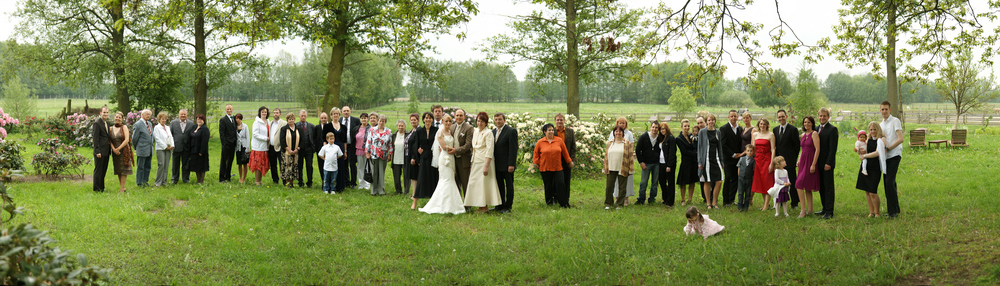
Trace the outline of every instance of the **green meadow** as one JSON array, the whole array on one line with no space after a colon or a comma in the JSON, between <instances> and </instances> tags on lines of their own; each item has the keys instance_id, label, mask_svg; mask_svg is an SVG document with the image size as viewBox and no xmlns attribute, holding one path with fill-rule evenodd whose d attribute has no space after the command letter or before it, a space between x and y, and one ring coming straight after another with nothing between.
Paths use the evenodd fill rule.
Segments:
<instances>
[{"instance_id":1,"label":"green meadow","mask_svg":"<svg viewBox=\"0 0 1000 286\"><path fill-rule=\"evenodd\" d=\"M836 216L829 221L810 215L803 219L773 216L773 211L737 212L733 207L707 211L697 198L694 204L727 228L720 235L706 239L683 234L685 207L668 208L660 204L631 206L610 212L603 209L604 183L602 175L577 173L573 183L570 210L544 205L540 175L521 171L516 175L514 210L508 214L431 215L409 210L410 198L400 195L370 196L366 190L350 190L338 195L326 195L319 188L319 173L314 169L314 188L286 188L271 183L267 174L264 185L217 183L218 163L213 163L203 185L184 184L165 187L137 188L131 175L127 193L117 193L117 179L110 174L106 179L107 193L93 193L89 181L24 182L11 184L14 200L27 211L11 223L30 223L49 232L61 249L86 254L90 263L112 269L113 285L173 285L340 285L347 284L448 285L571 284L594 285L997 285L1000 281L1000 198L996 197L1000 135L969 135L970 148L905 148L898 177L901 214L897 220L868 218L863 192L854 188L860 161L850 148L856 138L842 135L838 152ZM38 149L34 144L34 140L24 141L26 163ZM585 111L606 109L633 110L625 107L584 104ZM219 142L212 139L212 162L218 162ZM379 110L406 110L403 102ZM531 107L513 104L506 109L532 111ZM949 138L941 132L927 136L929 140ZM386 193L394 193L389 170ZM7 140L24 140L24 134L15 134ZM80 148L80 154L91 155L91 149ZM155 158L150 183L155 179ZM815 209L821 209L817 194Z\"/></svg>"}]
</instances>

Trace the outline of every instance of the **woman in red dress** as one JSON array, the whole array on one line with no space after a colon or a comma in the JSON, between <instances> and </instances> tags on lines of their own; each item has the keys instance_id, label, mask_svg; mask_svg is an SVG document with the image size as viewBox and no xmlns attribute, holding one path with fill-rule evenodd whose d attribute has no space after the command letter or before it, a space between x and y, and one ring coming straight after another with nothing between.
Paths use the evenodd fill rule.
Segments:
<instances>
[{"instance_id":1,"label":"woman in red dress","mask_svg":"<svg viewBox=\"0 0 1000 286\"><path fill-rule=\"evenodd\" d=\"M762 117L757 124L757 131L753 136L753 143L755 147L755 166L751 192L762 194L764 200L762 210L767 210L770 200L767 190L774 184L773 168L770 164L774 157L775 138L770 128L768 119Z\"/></svg>"}]
</instances>

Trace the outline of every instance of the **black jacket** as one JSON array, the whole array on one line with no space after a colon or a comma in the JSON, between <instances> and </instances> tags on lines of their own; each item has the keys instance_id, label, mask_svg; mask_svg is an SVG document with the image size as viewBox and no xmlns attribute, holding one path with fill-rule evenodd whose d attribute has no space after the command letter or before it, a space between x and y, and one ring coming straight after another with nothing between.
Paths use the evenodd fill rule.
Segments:
<instances>
[{"instance_id":1,"label":"black jacket","mask_svg":"<svg viewBox=\"0 0 1000 286\"><path fill-rule=\"evenodd\" d=\"M507 167L512 166L516 167L517 162L516 158L518 151L518 135L517 130L505 124L500 133L500 137L496 141L494 148L494 162L497 170L502 170L506 172ZM497 136L497 129L492 130L494 136Z\"/></svg>"},{"instance_id":2,"label":"black jacket","mask_svg":"<svg viewBox=\"0 0 1000 286\"><path fill-rule=\"evenodd\" d=\"M361 124L360 118L353 117L345 118L342 117L339 119L343 129L344 126L348 126L351 128L345 131L347 131L346 137L351 141L351 145L355 143L353 141L356 135ZM344 144L346 145L348 144L345 140ZM352 153L354 152L349 152Z\"/></svg>"},{"instance_id":3,"label":"black jacket","mask_svg":"<svg viewBox=\"0 0 1000 286\"><path fill-rule=\"evenodd\" d=\"M830 165L831 169L836 167L836 153L838 142L838 128L828 122L826 127L819 133L820 145L819 155L817 165L818 171L824 170L822 165Z\"/></svg>"},{"instance_id":4,"label":"black jacket","mask_svg":"<svg viewBox=\"0 0 1000 286\"><path fill-rule=\"evenodd\" d=\"M106 121L99 119L93 123L92 128L93 157L100 154L102 158L108 158L111 154L110 137L108 133L108 127Z\"/></svg>"},{"instance_id":5,"label":"black jacket","mask_svg":"<svg viewBox=\"0 0 1000 286\"><path fill-rule=\"evenodd\" d=\"M635 143L635 149L637 161L640 163L651 164L659 164L660 145L653 142L651 142L651 138L648 132L643 132L639 137Z\"/></svg>"},{"instance_id":6,"label":"black jacket","mask_svg":"<svg viewBox=\"0 0 1000 286\"><path fill-rule=\"evenodd\" d=\"M220 119L219 124L219 133L221 142L223 146L235 146L237 142L238 138L237 133L235 122L235 116L231 119L227 115L223 115Z\"/></svg>"},{"instance_id":7,"label":"black jacket","mask_svg":"<svg viewBox=\"0 0 1000 286\"><path fill-rule=\"evenodd\" d=\"M659 135L664 137L660 144L659 148L663 155L665 163L664 164L672 168L671 172L675 168L677 160L677 152L676 141L675 137L668 135ZM659 156L657 156L657 163L659 160Z\"/></svg>"},{"instance_id":8,"label":"black jacket","mask_svg":"<svg viewBox=\"0 0 1000 286\"><path fill-rule=\"evenodd\" d=\"M737 125L735 133L731 125L727 122L721 127L717 129L721 131L721 144L722 154L719 156L723 159L723 163L728 166L736 166L739 158L733 158L733 154L744 152L743 148L741 135L744 131L743 127Z\"/></svg>"},{"instance_id":9,"label":"black jacket","mask_svg":"<svg viewBox=\"0 0 1000 286\"><path fill-rule=\"evenodd\" d=\"M775 156L783 156L788 166L795 167L795 163L797 163L800 150L800 141L798 129L791 124L786 124L784 134L780 134L780 124L778 127L774 127L772 131L775 136Z\"/></svg>"},{"instance_id":10,"label":"black jacket","mask_svg":"<svg viewBox=\"0 0 1000 286\"><path fill-rule=\"evenodd\" d=\"M313 153L317 151L319 147L315 147L315 143L314 138L315 127L312 123L299 121L301 122L294 123L299 132L302 139L299 144L300 153ZM303 123L305 126L303 129ZM323 145L318 145L321 147Z\"/></svg>"}]
</instances>

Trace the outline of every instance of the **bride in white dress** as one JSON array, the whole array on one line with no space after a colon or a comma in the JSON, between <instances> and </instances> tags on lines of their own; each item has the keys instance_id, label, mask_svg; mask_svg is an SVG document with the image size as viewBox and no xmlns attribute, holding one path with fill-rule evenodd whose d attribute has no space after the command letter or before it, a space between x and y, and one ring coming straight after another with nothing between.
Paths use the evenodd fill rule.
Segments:
<instances>
[{"instance_id":1,"label":"bride in white dress","mask_svg":"<svg viewBox=\"0 0 1000 286\"><path fill-rule=\"evenodd\" d=\"M436 147L432 147L439 172L439 180L433 194L427 204L418 210L427 213L445 213L458 214L465 213L465 206L455 179L455 162L454 155L450 154L457 146L457 142L450 132L453 121L449 115L445 114L442 119L442 126L435 137L435 143Z\"/></svg>"}]
</instances>

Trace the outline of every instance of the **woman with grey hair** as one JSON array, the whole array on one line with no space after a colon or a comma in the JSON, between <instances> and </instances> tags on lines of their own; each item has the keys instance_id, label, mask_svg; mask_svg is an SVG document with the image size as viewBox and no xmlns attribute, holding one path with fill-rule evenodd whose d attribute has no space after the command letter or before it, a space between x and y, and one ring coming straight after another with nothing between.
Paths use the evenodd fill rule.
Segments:
<instances>
[{"instance_id":1,"label":"woman with grey hair","mask_svg":"<svg viewBox=\"0 0 1000 286\"><path fill-rule=\"evenodd\" d=\"M406 123L404 119L397 119L396 124L397 130L391 135L390 144L393 148L388 160L392 162L392 168L394 179L394 186L397 195L403 194L404 188L404 184L408 183L405 179L406 163L405 149L406 138L410 135L406 130Z\"/></svg>"},{"instance_id":2,"label":"woman with grey hair","mask_svg":"<svg viewBox=\"0 0 1000 286\"><path fill-rule=\"evenodd\" d=\"M371 195L385 195L385 171L388 160L392 155L394 147L392 143L392 130L386 127L387 117L385 114L377 114L377 125L369 129L366 138L365 144L366 148L365 153L365 158L371 161L370 164L372 170ZM375 113L369 118L376 118Z\"/></svg>"}]
</instances>

